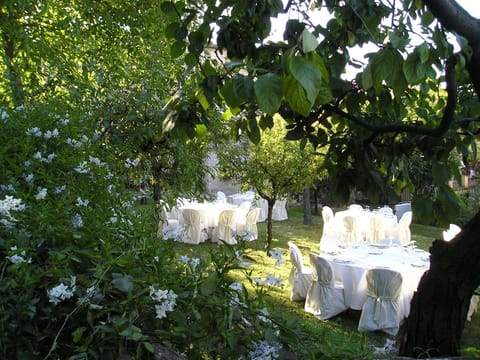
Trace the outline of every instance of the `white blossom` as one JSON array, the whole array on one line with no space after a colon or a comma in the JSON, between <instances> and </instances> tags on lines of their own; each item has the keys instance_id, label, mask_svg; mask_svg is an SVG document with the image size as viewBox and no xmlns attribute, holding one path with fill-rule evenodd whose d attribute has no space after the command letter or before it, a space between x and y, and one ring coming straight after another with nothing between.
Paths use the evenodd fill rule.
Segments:
<instances>
[{"instance_id":1,"label":"white blossom","mask_svg":"<svg viewBox=\"0 0 480 360\"><path fill-rule=\"evenodd\" d=\"M32 128L27 129L26 133L27 135L31 135L39 137L43 136L41 131L38 127L34 127Z\"/></svg>"},{"instance_id":2,"label":"white blossom","mask_svg":"<svg viewBox=\"0 0 480 360\"><path fill-rule=\"evenodd\" d=\"M149 287L150 291L150 298L155 301L159 303L155 305L156 317L160 319L166 317L166 312L170 312L173 311L176 304L176 299L178 296L171 290L164 290L160 289L156 290L152 285Z\"/></svg>"},{"instance_id":3,"label":"white blossom","mask_svg":"<svg viewBox=\"0 0 480 360\"><path fill-rule=\"evenodd\" d=\"M46 188L39 188L41 187L37 188L37 194L35 195L34 196L36 200L41 200L45 199L48 191Z\"/></svg>"},{"instance_id":4,"label":"white blossom","mask_svg":"<svg viewBox=\"0 0 480 360\"><path fill-rule=\"evenodd\" d=\"M47 290L47 293L49 297L49 302L50 302L56 305L62 301L66 299L70 299L73 295L76 289L76 278L75 276L71 276L70 281L70 286L65 285L63 282L51 289Z\"/></svg>"},{"instance_id":5,"label":"white blossom","mask_svg":"<svg viewBox=\"0 0 480 360\"><path fill-rule=\"evenodd\" d=\"M77 197L76 202L76 204L74 204L78 207L87 207L89 205L89 201L88 199L84 200L79 197Z\"/></svg>"},{"instance_id":6,"label":"white blossom","mask_svg":"<svg viewBox=\"0 0 480 360\"><path fill-rule=\"evenodd\" d=\"M44 137L46 139L54 138L59 136L59 132L57 128L55 128L55 129L51 131L49 130L45 132Z\"/></svg>"},{"instance_id":7,"label":"white blossom","mask_svg":"<svg viewBox=\"0 0 480 360\"><path fill-rule=\"evenodd\" d=\"M89 171L88 165L86 161L84 161L80 163L79 166L74 168L75 171L79 173L89 173L90 169Z\"/></svg>"},{"instance_id":8,"label":"white blossom","mask_svg":"<svg viewBox=\"0 0 480 360\"><path fill-rule=\"evenodd\" d=\"M283 258L282 260L283 251L280 249L276 249L274 250L270 250L269 253L273 259L277 260L275 264L275 266L279 266L283 264Z\"/></svg>"}]
</instances>

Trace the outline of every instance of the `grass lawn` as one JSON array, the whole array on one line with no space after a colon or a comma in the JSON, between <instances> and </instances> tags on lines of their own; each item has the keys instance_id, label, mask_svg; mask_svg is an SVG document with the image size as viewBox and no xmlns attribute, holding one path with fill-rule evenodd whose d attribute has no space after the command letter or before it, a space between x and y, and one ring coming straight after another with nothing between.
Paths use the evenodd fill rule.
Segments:
<instances>
[{"instance_id":1,"label":"grass lawn","mask_svg":"<svg viewBox=\"0 0 480 360\"><path fill-rule=\"evenodd\" d=\"M298 349L293 349L296 354L308 354L305 358L319 359L323 357L331 359L378 358L378 355L374 356L369 345L372 344L381 348L391 336L379 332L371 333L358 333L357 328L360 312L351 310L335 318L325 321L320 320L303 310L303 302L293 302L289 300L290 288L288 282L288 277L291 267L288 255L288 241L293 241L301 250L305 264L309 265L308 256L309 251L319 252L319 242L322 231L322 220L320 215L313 215L313 225L304 225L302 209L298 208L289 208L289 220L273 223L273 240L272 249L281 249L284 253L282 266L275 266L275 260L266 255L264 248L266 243L265 236L266 222L259 223L259 237L257 241L247 243L246 260L252 263L254 277L263 278L270 273L283 278L283 286L279 288L272 288L269 299L272 308L281 309L285 316L297 319L302 331ZM427 251L433 239L442 237L442 228L411 224L412 240L416 240L416 245ZM467 323L462 340L461 348L480 347L480 313L474 315L472 321ZM193 257L208 257L210 247L219 245L207 242L199 245L175 244L176 250L179 256L186 255Z\"/></svg>"}]
</instances>

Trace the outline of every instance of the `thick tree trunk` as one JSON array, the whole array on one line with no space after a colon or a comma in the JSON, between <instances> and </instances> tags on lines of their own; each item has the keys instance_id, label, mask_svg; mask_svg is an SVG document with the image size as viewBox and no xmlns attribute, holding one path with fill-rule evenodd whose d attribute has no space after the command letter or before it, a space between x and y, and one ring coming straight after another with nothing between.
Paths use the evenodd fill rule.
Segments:
<instances>
[{"instance_id":1,"label":"thick tree trunk","mask_svg":"<svg viewBox=\"0 0 480 360\"><path fill-rule=\"evenodd\" d=\"M478 229L480 222L480 211L465 226L460 234L448 243L442 240L435 240L430 248L431 258L430 268L421 279L417 292L413 296L410 313L401 336L400 355L414 357L457 356L471 296L480 284L480 235Z\"/></svg>"},{"instance_id":2,"label":"thick tree trunk","mask_svg":"<svg viewBox=\"0 0 480 360\"><path fill-rule=\"evenodd\" d=\"M306 225L312 225L312 215L311 206L310 191L310 187L306 186L303 192L303 208L304 218L303 223Z\"/></svg>"}]
</instances>

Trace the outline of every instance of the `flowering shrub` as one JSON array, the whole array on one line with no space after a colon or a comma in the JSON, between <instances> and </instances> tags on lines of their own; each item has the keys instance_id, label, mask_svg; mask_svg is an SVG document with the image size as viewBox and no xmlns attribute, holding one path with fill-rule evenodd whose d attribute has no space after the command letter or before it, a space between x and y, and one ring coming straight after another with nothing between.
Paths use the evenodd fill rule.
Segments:
<instances>
[{"instance_id":1,"label":"flowering shrub","mask_svg":"<svg viewBox=\"0 0 480 360\"><path fill-rule=\"evenodd\" d=\"M154 344L161 343L191 358L211 357L257 359L277 358L285 335L293 334L283 326L283 320L266 308L262 298L268 286L280 286L282 280L273 276L263 280L249 279L248 264L242 257L242 249L224 246L212 253L210 261L174 254L170 241L157 241L155 215L136 212L127 187L126 172L137 166L140 160L112 158L108 143L96 132L89 115L70 113L54 114L53 105L11 110L1 109L0 154L3 166L0 176L0 358L44 358L118 358L125 355L137 358L153 358ZM250 291L232 277L232 272L249 280L253 287ZM281 262L281 253L274 253L277 261Z\"/></svg>"}]
</instances>

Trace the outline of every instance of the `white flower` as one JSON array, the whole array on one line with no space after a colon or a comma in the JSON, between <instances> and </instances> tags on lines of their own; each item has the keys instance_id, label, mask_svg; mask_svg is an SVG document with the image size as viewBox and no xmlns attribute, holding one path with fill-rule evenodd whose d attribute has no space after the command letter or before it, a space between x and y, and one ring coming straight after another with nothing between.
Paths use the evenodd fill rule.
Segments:
<instances>
[{"instance_id":1,"label":"white flower","mask_svg":"<svg viewBox=\"0 0 480 360\"><path fill-rule=\"evenodd\" d=\"M83 220L81 214L77 213L76 213L74 218L73 220L73 224L72 224L74 229L76 229L80 228L84 226Z\"/></svg>"},{"instance_id":2,"label":"white flower","mask_svg":"<svg viewBox=\"0 0 480 360\"><path fill-rule=\"evenodd\" d=\"M282 255L283 255L283 251L280 249L276 249L274 250L270 250L269 252L272 258L277 260L275 264L275 266L279 266L283 264Z\"/></svg>"},{"instance_id":3,"label":"white flower","mask_svg":"<svg viewBox=\"0 0 480 360\"><path fill-rule=\"evenodd\" d=\"M159 303L155 305L156 317L160 319L166 317L166 311L170 312L173 311L176 304L176 299L178 296L171 290L162 290L160 289L156 290L152 285L149 287L150 291L150 295L151 299Z\"/></svg>"},{"instance_id":4,"label":"white flower","mask_svg":"<svg viewBox=\"0 0 480 360\"><path fill-rule=\"evenodd\" d=\"M34 179L34 175L30 173L31 174L24 175L25 180L27 183L27 184L31 185L33 183Z\"/></svg>"},{"instance_id":5,"label":"white flower","mask_svg":"<svg viewBox=\"0 0 480 360\"><path fill-rule=\"evenodd\" d=\"M274 277L276 276L272 274L268 274L264 280L256 278L255 281L264 285L268 285L278 287L282 286L282 278L280 277Z\"/></svg>"},{"instance_id":6,"label":"white flower","mask_svg":"<svg viewBox=\"0 0 480 360\"><path fill-rule=\"evenodd\" d=\"M259 343L253 342L252 345L254 346L254 350L249 353L248 360L270 360L277 359L279 356L278 352L282 347L277 343L270 344L266 341L263 341Z\"/></svg>"},{"instance_id":7,"label":"white flower","mask_svg":"<svg viewBox=\"0 0 480 360\"><path fill-rule=\"evenodd\" d=\"M200 263L200 259L198 258L192 258L190 262L190 264L193 270L195 270L195 269Z\"/></svg>"},{"instance_id":8,"label":"white flower","mask_svg":"<svg viewBox=\"0 0 480 360\"><path fill-rule=\"evenodd\" d=\"M184 255L182 255L179 260L182 263L187 264L190 260L190 258L188 256Z\"/></svg>"},{"instance_id":9,"label":"white flower","mask_svg":"<svg viewBox=\"0 0 480 360\"><path fill-rule=\"evenodd\" d=\"M76 206L79 207L87 207L89 203L89 199L83 200L79 197L77 197L76 202Z\"/></svg>"},{"instance_id":10,"label":"white flower","mask_svg":"<svg viewBox=\"0 0 480 360\"><path fill-rule=\"evenodd\" d=\"M128 157L125 161L125 166L126 168L130 168L137 167L139 165L140 161L141 160L137 158L133 160L130 160Z\"/></svg>"},{"instance_id":11,"label":"white flower","mask_svg":"<svg viewBox=\"0 0 480 360\"><path fill-rule=\"evenodd\" d=\"M230 284L229 288L235 291L239 291L239 292L243 290L243 286L238 282L232 282L234 283Z\"/></svg>"},{"instance_id":12,"label":"white flower","mask_svg":"<svg viewBox=\"0 0 480 360\"><path fill-rule=\"evenodd\" d=\"M42 159L42 155L40 151L37 151L33 156L34 160L35 159L41 160Z\"/></svg>"},{"instance_id":13,"label":"white flower","mask_svg":"<svg viewBox=\"0 0 480 360\"><path fill-rule=\"evenodd\" d=\"M76 289L76 278L75 276L71 276L70 281L70 286L65 285L63 282L53 288L49 290L47 290L47 293L49 297L49 302L50 302L56 305L62 301L66 299L70 299L73 295Z\"/></svg>"},{"instance_id":14,"label":"white flower","mask_svg":"<svg viewBox=\"0 0 480 360\"><path fill-rule=\"evenodd\" d=\"M86 161L82 161L84 162L80 163L78 167L74 168L75 171L79 173L89 173L90 169L89 171L88 165Z\"/></svg>"},{"instance_id":15,"label":"white flower","mask_svg":"<svg viewBox=\"0 0 480 360\"><path fill-rule=\"evenodd\" d=\"M89 156L89 161L94 164L98 166L103 166L106 164L101 161L97 157Z\"/></svg>"},{"instance_id":16,"label":"white flower","mask_svg":"<svg viewBox=\"0 0 480 360\"><path fill-rule=\"evenodd\" d=\"M59 132L57 128L56 128L52 131L48 130L46 133L45 131L44 138L48 140L48 139L57 137L59 136Z\"/></svg>"},{"instance_id":17,"label":"white flower","mask_svg":"<svg viewBox=\"0 0 480 360\"><path fill-rule=\"evenodd\" d=\"M69 124L69 120L67 119L62 119L60 122L61 125L65 126Z\"/></svg>"},{"instance_id":18,"label":"white flower","mask_svg":"<svg viewBox=\"0 0 480 360\"><path fill-rule=\"evenodd\" d=\"M22 250L21 255L15 254L11 256L6 256L6 259L10 261L10 262L14 264L27 262L25 263L31 263L32 258L26 259L25 260L26 252Z\"/></svg>"},{"instance_id":19,"label":"white flower","mask_svg":"<svg viewBox=\"0 0 480 360\"><path fill-rule=\"evenodd\" d=\"M38 127L34 127L32 128L27 129L26 134L29 135L33 135L39 137L43 136L41 131Z\"/></svg>"},{"instance_id":20,"label":"white flower","mask_svg":"<svg viewBox=\"0 0 480 360\"><path fill-rule=\"evenodd\" d=\"M42 200L46 198L47 192L48 190L45 188L39 188L41 187L37 188L37 194L34 196L36 200Z\"/></svg>"}]
</instances>

